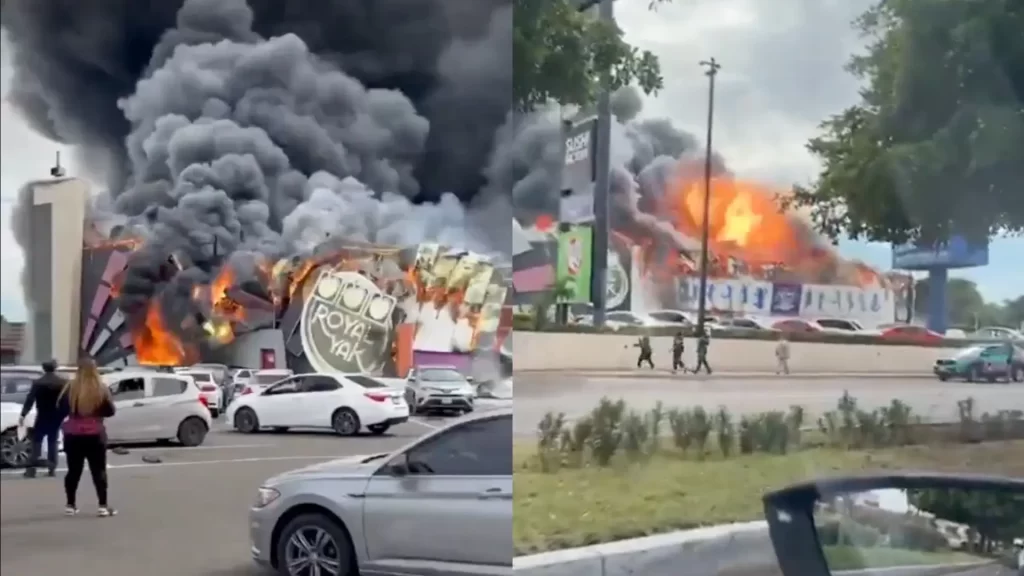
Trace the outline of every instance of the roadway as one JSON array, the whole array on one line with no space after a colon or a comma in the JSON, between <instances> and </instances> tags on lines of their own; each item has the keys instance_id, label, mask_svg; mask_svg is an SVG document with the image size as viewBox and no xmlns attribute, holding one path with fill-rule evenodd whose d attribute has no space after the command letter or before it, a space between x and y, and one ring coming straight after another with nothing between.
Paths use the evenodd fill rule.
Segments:
<instances>
[{"instance_id":1,"label":"roadway","mask_svg":"<svg viewBox=\"0 0 1024 576\"><path fill-rule=\"evenodd\" d=\"M869 410L889 405L893 399L900 399L911 407L914 413L932 421L954 421L958 420L957 401L974 398L976 415L1003 410L1024 410L1024 384L941 382L934 378L832 376L826 377L803 376L790 378L768 375L723 375L703 376L642 372L634 376L619 374L612 376L533 372L516 375L514 408L516 435L534 435L537 424L547 412L564 412L570 420L585 414L604 397L625 399L631 407L641 410L651 409L660 401L668 408L702 406L710 410L725 405L736 415L776 410L788 410L791 405L802 405L808 413L808 423L824 412L835 409L837 402L846 390L856 399L860 408Z\"/></svg>"},{"instance_id":2,"label":"roadway","mask_svg":"<svg viewBox=\"0 0 1024 576\"><path fill-rule=\"evenodd\" d=\"M112 573L145 574L152 576L255 576L263 573L250 560L246 514L259 485L269 477L294 469L339 457L391 451L444 424L443 419L418 419L394 428L388 435L344 438L328 433L267 433L244 435L228 430L222 420L200 447L156 446L129 447L128 455L109 453L110 504L119 510L117 518L95 518L95 495L87 472L79 489L79 517L64 518L63 469L57 478L24 479L16 469L0 472L0 572L7 574L60 574L71 570L78 576L107 576ZM145 460L159 459L161 463L147 464Z\"/></svg>"}]
</instances>

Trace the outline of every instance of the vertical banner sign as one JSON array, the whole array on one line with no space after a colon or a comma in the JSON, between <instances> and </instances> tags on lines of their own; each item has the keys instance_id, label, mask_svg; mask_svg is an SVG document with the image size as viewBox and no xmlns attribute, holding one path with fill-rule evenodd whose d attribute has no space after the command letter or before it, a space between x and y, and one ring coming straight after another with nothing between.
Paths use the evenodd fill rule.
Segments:
<instances>
[{"instance_id":1,"label":"vertical banner sign","mask_svg":"<svg viewBox=\"0 0 1024 576\"><path fill-rule=\"evenodd\" d=\"M582 195L591 194L595 175L595 164L596 158L594 154L596 119L589 119L577 124L569 124L564 132L565 136L564 146L565 150L561 190L574 195Z\"/></svg>"},{"instance_id":2,"label":"vertical banner sign","mask_svg":"<svg viewBox=\"0 0 1024 576\"><path fill-rule=\"evenodd\" d=\"M560 288L564 287L565 293L558 299L559 303L586 303L591 301L591 280L592 268L591 264L593 232L590 226L576 225L559 232L558 264L556 271L556 286Z\"/></svg>"}]
</instances>

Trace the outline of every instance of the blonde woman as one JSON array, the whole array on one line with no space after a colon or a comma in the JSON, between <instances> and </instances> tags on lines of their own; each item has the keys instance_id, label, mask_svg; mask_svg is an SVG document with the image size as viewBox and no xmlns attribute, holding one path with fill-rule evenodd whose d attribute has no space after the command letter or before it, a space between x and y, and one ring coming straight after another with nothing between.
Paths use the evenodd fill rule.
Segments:
<instances>
[{"instance_id":1,"label":"blonde woman","mask_svg":"<svg viewBox=\"0 0 1024 576\"><path fill-rule=\"evenodd\" d=\"M98 516L105 517L114 516L117 512L107 504L108 488L106 469L106 459L107 439L104 420L115 414L115 407L108 388L101 378L94 360L87 358L79 360L76 376L69 381L61 393L59 404L60 412L67 417L62 426L64 437L64 446L68 470L65 478L66 514L70 516L78 513L76 499L78 486L86 463L88 463L99 505Z\"/></svg>"}]
</instances>

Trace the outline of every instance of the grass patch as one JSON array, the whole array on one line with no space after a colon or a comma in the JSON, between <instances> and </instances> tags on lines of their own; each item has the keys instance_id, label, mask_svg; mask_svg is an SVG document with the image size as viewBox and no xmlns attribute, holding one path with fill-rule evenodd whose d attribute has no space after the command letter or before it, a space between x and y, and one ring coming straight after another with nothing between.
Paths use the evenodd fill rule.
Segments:
<instances>
[{"instance_id":1,"label":"grass patch","mask_svg":"<svg viewBox=\"0 0 1024 576\"><path fill-rule=\"evenodd\" d=\"M823 548L830 569L834 571L845 570L857 570L906 566L919 566L967 563L984 560L978 557L959 552L930 552L881 547L873 548L863 548L844 546L825 546Z\"/></svg>"},{"instance_id":2,"label":"grass patch","mask_svg":"<svg viewBox=\"0 0 1024 576\"><path fill-rule=\"evenodd\" d=\"M737 455L727 459L713 455L702 461L686 458L677 451L663 450L649 456L644 462L632 463L620 458L604 468L593 466L569 467L542 473L532 443L515 446L514 509L514 543L518 554L580 546L712 524L763 519L761 497L766 492L801 480L842 474L903 469L1004 474L1010 476L1024 476L1024 440L970 445L917 446L866 451L849 451L833 448L819 448L783 455L761 454Z\"/></svg>"}]
</instances>

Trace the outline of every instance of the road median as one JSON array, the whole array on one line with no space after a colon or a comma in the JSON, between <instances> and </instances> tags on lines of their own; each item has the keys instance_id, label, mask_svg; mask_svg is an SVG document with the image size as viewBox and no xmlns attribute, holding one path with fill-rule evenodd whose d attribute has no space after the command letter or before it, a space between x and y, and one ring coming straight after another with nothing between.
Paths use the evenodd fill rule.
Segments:
<instances>
[{"instance_id":1,"label":"road median","mask_svg":"<svg viewBox=\"0 0 1024 576\"><path fill-rule=\"evenodd\" d=\"M514 332L514 366L516 371L549 371L572 370L599 371L625 371L635 369L637 360L636 335L548 332ZM791 346L790 370L794 374L837 373L869 373L930 375L936 360L950 356L951 349L931 346L859 343L807 342L792 341ZM707 359L713 368L724 373L774 373L778 367L775 352L776 342L771 340L713 338ZM672 337L652 337L655 363L669 364ZM683 360L693 365L692 344Z\"/></svg>"}]
</instances>

